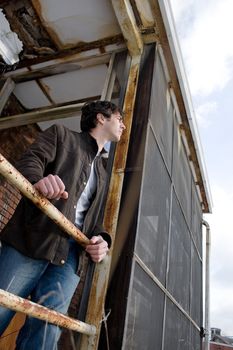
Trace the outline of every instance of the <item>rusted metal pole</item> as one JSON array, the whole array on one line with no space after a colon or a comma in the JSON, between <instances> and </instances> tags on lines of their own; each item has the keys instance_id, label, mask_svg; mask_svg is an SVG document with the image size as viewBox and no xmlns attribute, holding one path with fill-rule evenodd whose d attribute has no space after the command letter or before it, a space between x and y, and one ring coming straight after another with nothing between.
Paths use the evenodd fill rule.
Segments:
<instances>
[{"instance_id":1,"label":"rusted metal pole","mask_svg":"<svg viewBox=\"0 0 233 350\"><path fill-rule=\"evenodd\" d=\"M139 56L142 54L143 48L143 42L141 34L136 23L135 17L132 8L131 4L129 0L111 0L112 5L116 16L118 21L121 28L122 33L127 43L127 47L131 56L134 57Z\"/></svg>"},{"instance_id":2,"label":"rusted metal pole","mask_svg":"<svg viewBox=\"0 0 233 350\"><path fill-rule=\"evenodd\" d=\"M132 58L131 63L126 91L123 108L124 118L124 124L126 125L126 129L120 141L117 145L115 155L110 185L108 197L105 212L104 225L107 231L111 233L112 243L112 247L114 246L115 234L118 220L118 216L120 205L121 194L123 185L124 175L124 171L126 164L133 114L137 88L141 56L136 56ZM83 336L80 345L80 350L96 350L98 347L99 336L101 323L104 317L104 306L109 276L112 254L112 248L107 257L100 263L96 265L89 298L88 308L85 321L96 326L98 332L93 336L89 337Z\"/></svg>"},{"instance_id":3,"label":"rusted metal pole","mask_svg":"<svg viewBox=\"0 0 233 350\"><path fill-rule=\"evenodd\" d=\"M90 325L78 320L76 320L58 312L49 309L43 306L17 296L1 289L0 290L0 304L5 307L37 318L47 322L79 332L88 335L95 335L96 331L96 326Z\"/></svg>"},{"instance_id":4,"label":"rusted metal pole","mask_svg":"<svg viewBox=\"0 0 233 350\"><path fill-rule=\"evenodd\" d=\"M89 239L72 223L47 199L39 193L27 179L18 171L0 154L0 173L25 196L28 198L52 220L67 233L75 239L80 245L84 247L89 244Z\"/></svg>"}]
</instances>

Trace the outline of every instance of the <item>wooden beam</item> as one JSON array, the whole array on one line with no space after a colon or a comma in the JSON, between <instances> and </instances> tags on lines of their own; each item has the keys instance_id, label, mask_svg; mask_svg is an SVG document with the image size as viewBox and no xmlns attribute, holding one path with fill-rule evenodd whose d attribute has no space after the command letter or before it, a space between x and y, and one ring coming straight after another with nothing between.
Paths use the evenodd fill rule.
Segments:
<instances>
[{"instance_id":1,"label":"wooden beam","mask_svg":"<svg viewBox=\"0 0 233 350\"><path fill-rule=\"evenodd\" d=\"M111 53L104 53L106 54L93 55L89 57L84 57L80 58L80 55L76 54L77 55L70 55L64 58L57 59L54 63L54 60L48 61L47 67L33 68L32 66L30 71L23 72L19 71L18 73L16 69L16 71L5 74L5 77L11 77L16 83L20 83L32 80L45 78L53 75L60 74L77 70L84 68L102 64L106 64L110 61Z\"/></svg>"},{"instance_id":2,"label":"wooden beam","mask_svg":"<svg viewBox=\"0 0 233 350\"><path fill-rule=\"evenodd\" d=\"M126 41L126 44L131 56L136 56L141 54L143 49L143 43L141 35L136 23L135 17L130 3L129 0L112 0L112 4L121 29L123 35Z\"/></svg>"},{"instance_id":3,"label":"wooden beam","mask_svg":"<svg viewBox=\"0 0 233 350\"><path fill-rule=\"evenodd\" d=\"M39 122L58 119L62 119L70 117L74 117L78 115L84 103L76 103L78 104L73 104L59 107L43 109L35 110L34 111L2 118L0 118L0 130L18 126L31 124Z\"/></svg>"},{"instance_id":4,"label":"wooden beam","mask_svg":"<svg viewBox=\"0 0 233 350\"><path fill-rule=\"evenodd\" d=\"M121 196L123 185L127 155L130 137L137 87L141 56L132 58L124 101L123 107L124 117L124 122L126 126L126 129L122 136L121 140L117 145L111 178L109 192L105 210L104 226L107 231L111 233L112 243L113 248L114 243L120 205ZM96 265L91 288L85 322L89 323L89 320L93 320L93 325L96 326L97 332L95 336L87 338L86 335L82 337L79 347L80 350L96 350L98 347L98 343L100 332L101 323L103 318L104 310L104 304L107 290L112 254L112 248L108 255L100 264Z\"/></svg>"},{"instance_id":5,"label":"wooden beam","mask_svg":"<svg viewBox=\"0 0 233 350\"><path fill-rule=\"evenodd\" d=\"M110 49L112 47L111 46L115 44L119 45L124 44L124 39L121 33L114 36L105 38L88 43L83 42L78 44L76 47L64 49L64 50L59 51L59 53L49 55L49 57L47 56L25 59L19 62L18 67L19 68L27 67L32 65L41 63L46 62L49 60L55 60L69 56L78 54L87 53L91 51L91 50L95 51L97 49L104 48L106 52L107 50L109 53L108 45Z\"/></svg>"},{"instance_id":6,"label":"wooden beam","mask_svg":"<svg viewBox=\"0 0 233 350\"><path fill-rule=\"evenodd\" d=\"M15 85L14 81L10 78L7 78L5 81L3 86L0 92L0 114L4 108L5 105L12 92L14 89Z\"/></svg>"}]
</instances>

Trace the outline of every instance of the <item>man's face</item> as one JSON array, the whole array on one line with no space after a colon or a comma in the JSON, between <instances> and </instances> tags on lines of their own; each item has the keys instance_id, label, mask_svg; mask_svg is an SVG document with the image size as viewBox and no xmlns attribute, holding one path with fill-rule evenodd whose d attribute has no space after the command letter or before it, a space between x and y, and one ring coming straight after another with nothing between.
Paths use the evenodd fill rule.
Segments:
<instances>
[{"instance_id":1,"label":"man's face","mask_svg":"<svg viewBox=\"0 0 233 350\"><path fill-rule=\"evenodd\" d=\"M104 126L106 134L108 138L108 141L118 142L120 140L122 133L126 127L125 126L123 122L123 119L120 113L118 112L114 112L116 113L112 113L110 118L105 118L105 121Z\"/></svg>"}]
</instances>

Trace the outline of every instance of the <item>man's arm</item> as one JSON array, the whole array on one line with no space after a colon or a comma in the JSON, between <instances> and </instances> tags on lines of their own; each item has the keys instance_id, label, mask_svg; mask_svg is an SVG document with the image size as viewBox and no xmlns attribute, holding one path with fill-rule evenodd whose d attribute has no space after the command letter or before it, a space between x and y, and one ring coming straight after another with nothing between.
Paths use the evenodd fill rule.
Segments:
<instances>
[{"instance_id":1,"label":"man's arm","mask_svg":"<svg viewBox=\"0 0 233 350\"><path fill-rule=\"evenodd\" d=\"M47 198L50 199L57 199L57 200L61 198L66 199L68 198L68 194L65 190L65 186L61 179L56 175L51 174L45 177L34 184L35 188ZM100 235L97 236L93 236L90 240L90 244L86 247L86 251L94 262L98 262L102 261L109 251L108 242Z\"/></svg>"},{"instance_id":2,"label":"man's arm","mask_svg":"<svg viewBox=\"0 0 233 350\"><path fill-rule=\"evenodd\" d=\"M16 167L30 182L34 184L40 180L44 177L44 172L46 168L49 164L55 160L57 153L58 138L60 139L62 138L63 130L61 126L54 125L46 130L40 133L35 141L29 148L22 156L20 160L17 162Z\"/></svg>"}]
</instances>

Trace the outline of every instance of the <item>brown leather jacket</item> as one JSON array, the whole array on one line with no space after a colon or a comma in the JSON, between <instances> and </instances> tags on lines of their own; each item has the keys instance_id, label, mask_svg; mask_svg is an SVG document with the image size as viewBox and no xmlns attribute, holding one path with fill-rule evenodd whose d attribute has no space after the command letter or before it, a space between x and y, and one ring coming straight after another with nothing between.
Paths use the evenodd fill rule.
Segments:
<instances>
[{"instance_id":1,"label":"brown leather jacket","mask_svg":"<svg viewBox=\"0 0 233 350\"><path fill-rule=\"evenodd\" d=\"M91 164L98 151L98 147L94 138L88 133L78 133L70 130L60 125L54 125L44 132L40 134L38 139L32 145L28 151L24 154L17 167L17 168L31 183L35 183L45 176L50 174L57 175L62 179L66 187L69 196L67 200L62 199L50 201L71 221L74 222L76 204L82 192L89 177L91 168ZM66 260L69 248L68 235L60 229L57 225L26 198L22 198L13 216L1 233L1 240L16 248L19 251L29 257L40 259L46 259L55 264L60 265L62 260ZM104 231L99 219L105 191L106 177L105 162L106 152L102 151L95 161L95 169L97 176L97 190L94 196L93 201L85 217L83 228L83 232L89 237L96 235L101 234L105 240L110 241L110 236Z\"/></svg>"}]
</instances>

